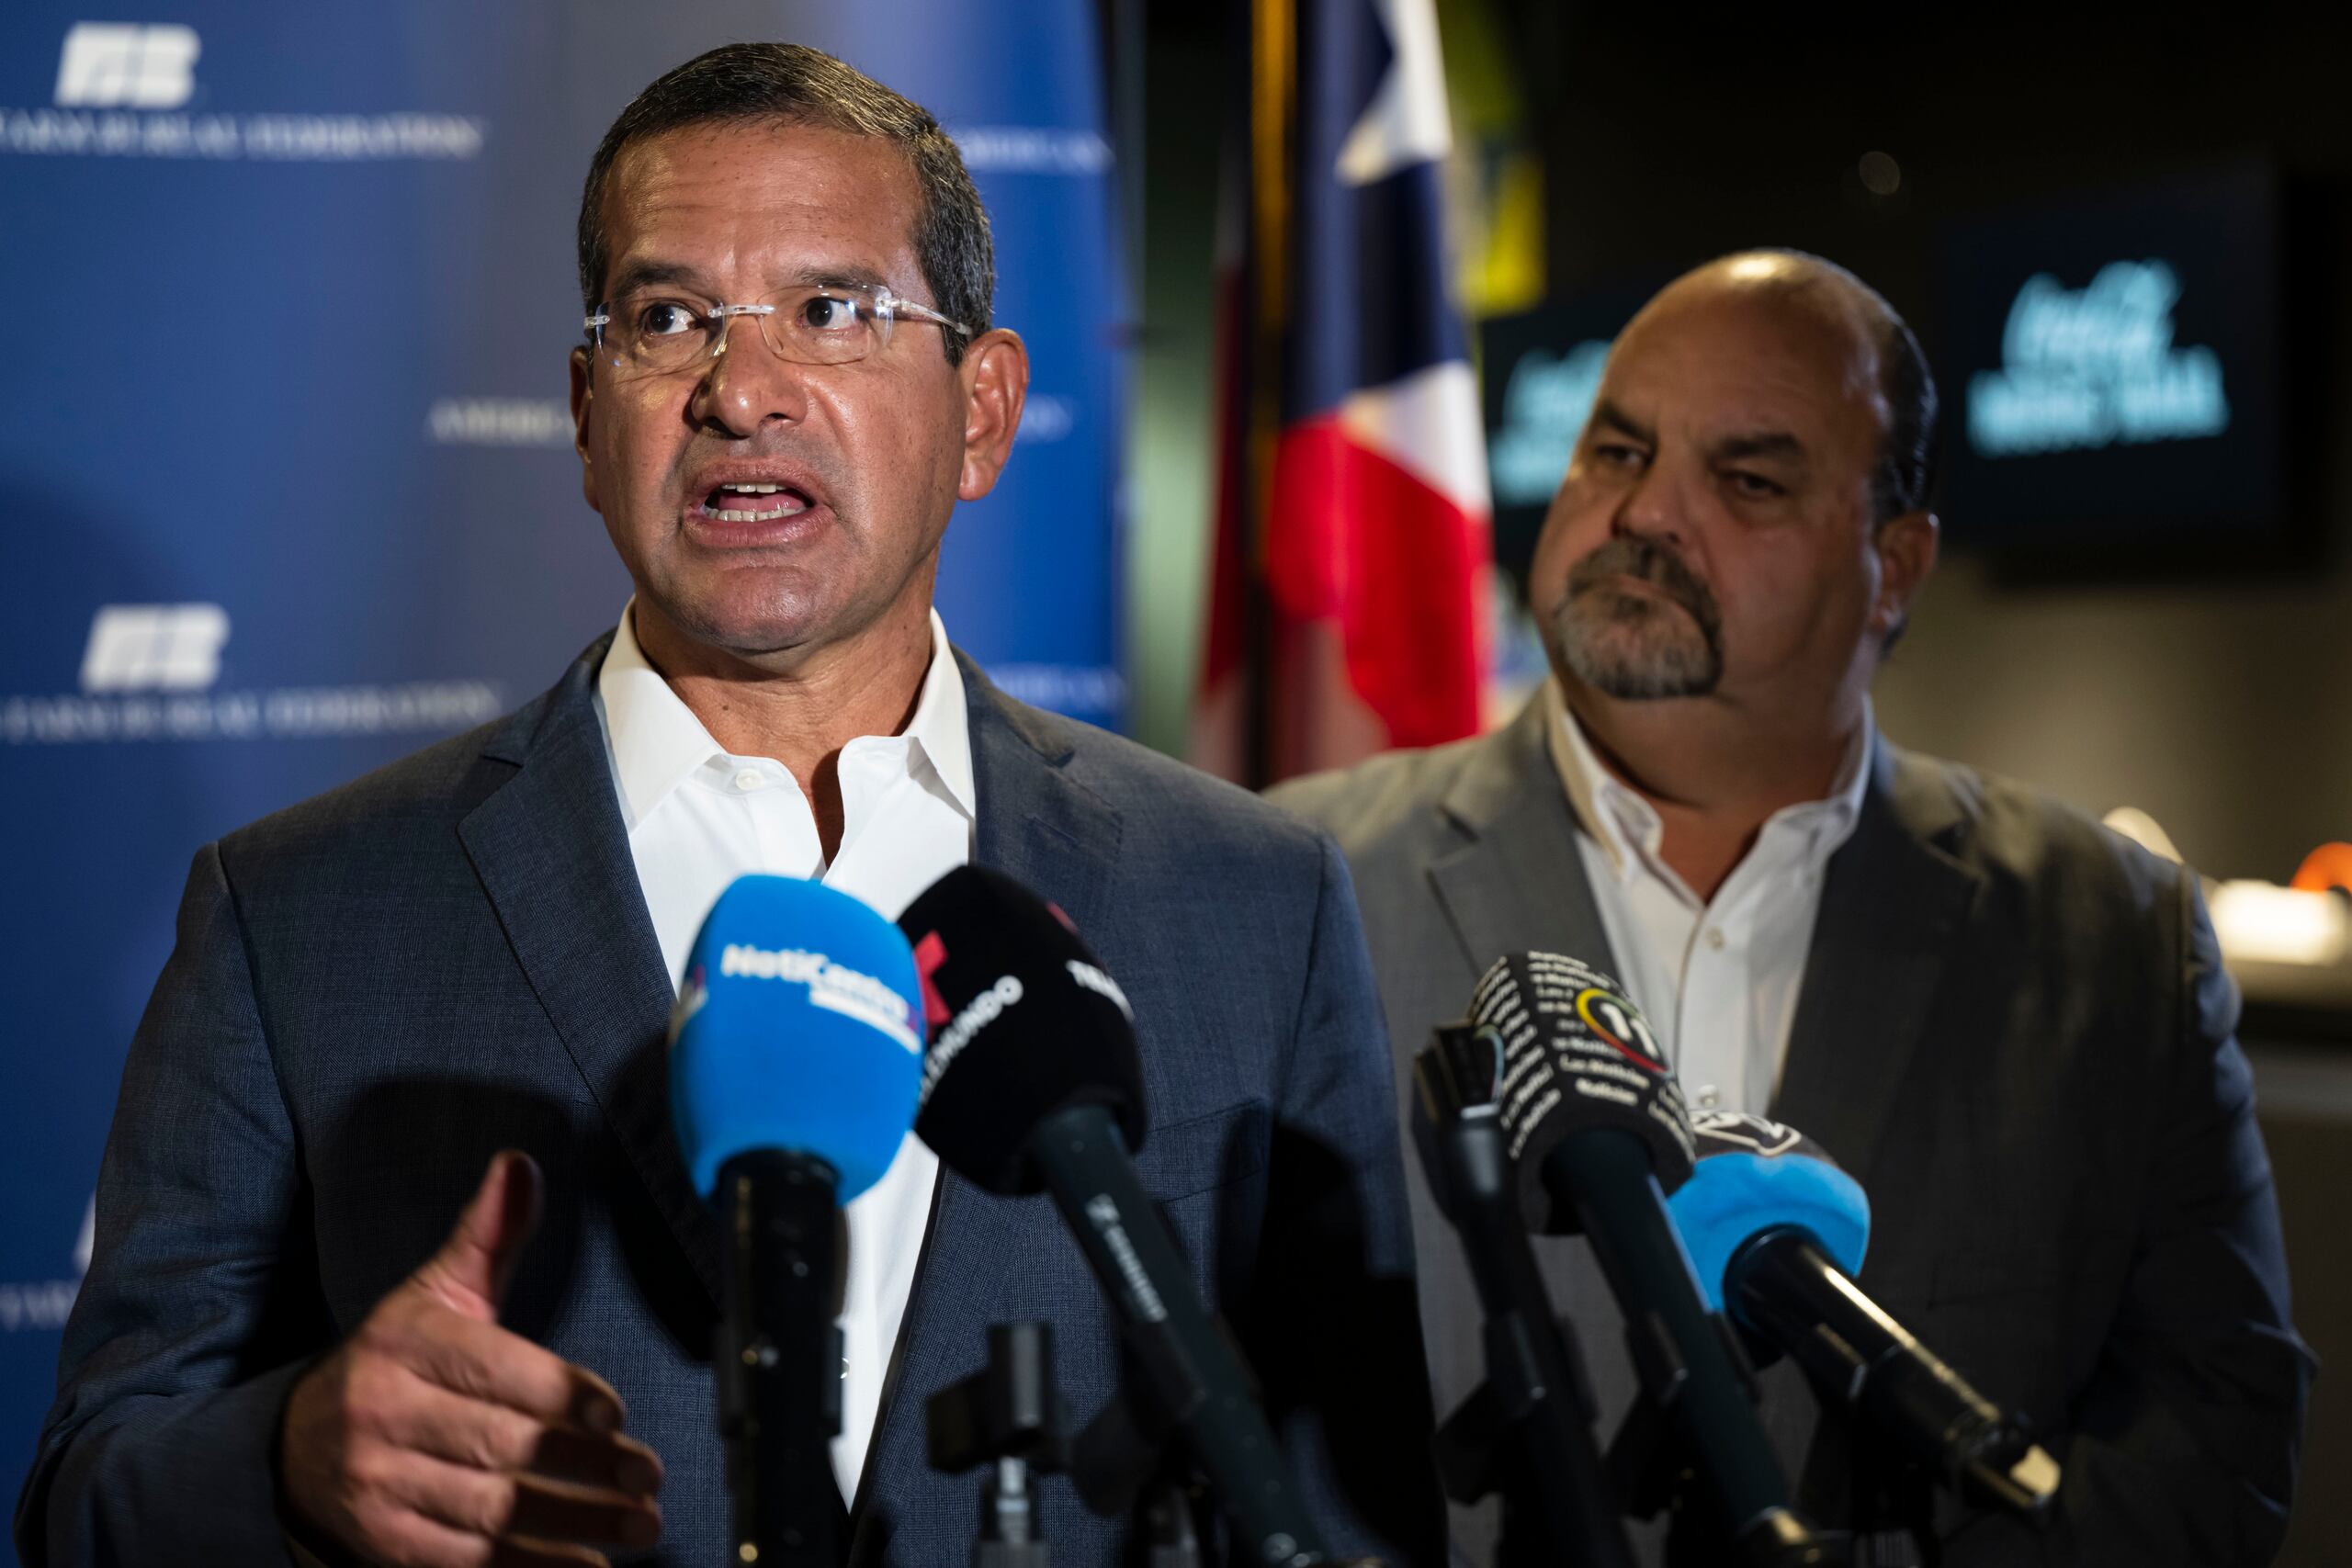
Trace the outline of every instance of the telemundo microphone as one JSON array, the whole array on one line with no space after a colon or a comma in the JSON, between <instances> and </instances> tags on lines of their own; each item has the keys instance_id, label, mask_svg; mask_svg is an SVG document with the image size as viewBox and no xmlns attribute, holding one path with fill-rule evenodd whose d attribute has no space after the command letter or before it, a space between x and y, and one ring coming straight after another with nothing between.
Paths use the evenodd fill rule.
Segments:
<instances>
[{"instance_id":1,"label":"telemundo microphone","mask_svg":"<svg viewBox=\"0 0 2352 1568\"><path fill-rule=\"evenodd\" d=\"M1713 1111L1693 1120L1699 1157L1693 1176L1670 1200L1670 1210L1710 1299L1768 1351L1789 1353L1824 1398L1844 1406L1938 1482L1976 1506L1999 1508L2046 1526L2062 1480L2059 1464L2033 1440L2028 1422L1994 1405L1866 1295L1856 1282L1869 1238L1869 1205L1861 1188L1815 1143L1792 1128L1756 1116Z\"/></svg>"},{"instance_id":2,"label":"telemundo microphone","mask_svg":"<svg viewBox=\"0 0 2352 1568\"><path fill-rule=\"evenodd\" d=\"M1755 1563L1794 1564L1825 1562L1822 1545L1790 1505L1789 1489L1758 1414L1748 1375L1721 1319L1711 1312L1668 1213L1665 1196L1690 1176L1695 1149L1681 1093L1641 1015L1613 980L1572 957L1529 952L1500 958L1484 974L1472 998L1471 1021L1498 1034L1504 1057L1496 1098L1529 1229L1538 1233L1584 1233L1626 1320L1629 1347L1640 1380L1688 1457L1737 1557Z\"/></svg>"},{"instance_id":3,"label":"telemundo microphone","mask_svg":"<svg viewBox=\"0 0 2352 1568\"><path fill-rule=\"evenodd\" d=\"M840 1209L884 1176L911 1124L921 1082L921 994L912 954L899 928L859 900L810 880L746 874L723 891L696 935L671 1027L670 1079L674 1128L692 1181L719 1219L725 1297L714 1361L738 1562L800 1568L838 1568L842 1512L830 1451L841 1427L842 1346L837 1310L843 1275Z\"/></svg>"},{"instance_id":4,"label":"telemundo microphone","mask_svg":"<svg viewBox=\"0 0 2352 1568\"><path fill-rule=\"evenodd\" d=\"M1002 873L967 866L951 872L915 900L899 919L922 968L934 1029L924 1065L915 1131L954 1173L997 1195L1049 1192L1114 1308L1158 1409L1167 1416L1238 1532L1236 1560L1277 1568L1325 1562L1329 1555L1239 1359L1207 1306L1132 1163L1147 1128L1140 1058L1126 998L1059 912Z\"/></svg>"}]
</instances>

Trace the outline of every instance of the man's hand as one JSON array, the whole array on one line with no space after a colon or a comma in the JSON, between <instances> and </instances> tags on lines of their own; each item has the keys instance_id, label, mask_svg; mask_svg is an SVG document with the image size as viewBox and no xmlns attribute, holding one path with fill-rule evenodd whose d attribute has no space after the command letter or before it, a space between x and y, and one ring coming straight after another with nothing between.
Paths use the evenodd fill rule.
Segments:
<instances>
[{"instance_id":1,"label":"man's hand","mask_svg":"<svg viewBox=\"0 0 2352 1568\"><path fill-rule=\"evenodd\" d=\"M384 1299L345 1343L300 1381L289 1398L281 1439L283 1493L290 1511L308 1529L394 1568L474 1568L486 1564L604 1564L598 1546L650 1547L659 1537L661 1462L650 1449L621 1434L623 1402L604 1380L498 1326L496 1314L517 1256L539 1222L540 1174L528 1156L511 1149L494 1156L481 1185L440 1252Z\"/></svg>"}]
</instances>

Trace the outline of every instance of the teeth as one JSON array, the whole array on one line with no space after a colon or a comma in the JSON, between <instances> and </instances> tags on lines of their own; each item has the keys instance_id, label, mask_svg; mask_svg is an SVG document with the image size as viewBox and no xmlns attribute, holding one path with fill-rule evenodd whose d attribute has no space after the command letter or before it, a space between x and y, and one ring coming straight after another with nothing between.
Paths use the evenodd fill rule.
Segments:
<instances>
[{"instance_id":1,"label":"teeth","mask_svg":"<svg viewBox=\"0 0 2352 1568\"><path fill-rule=\"evenodd\" d=\"M734 492L751 494L769 494L775 493L784 487L774 484L735 484L719 487Z\"/></svg>"},{"instance_id":2,"label":"teeth","mask_svg":"<svg viewBox=\"0 0 2352 1568\"><path fill-rule=\"evenodd\" d=\"M706 513L722 522L752 523L776 520L806 511L805 505L794 497L787 497L782 503L771 509L762 510L704 508Z\"/></svg>"}]
</instances>

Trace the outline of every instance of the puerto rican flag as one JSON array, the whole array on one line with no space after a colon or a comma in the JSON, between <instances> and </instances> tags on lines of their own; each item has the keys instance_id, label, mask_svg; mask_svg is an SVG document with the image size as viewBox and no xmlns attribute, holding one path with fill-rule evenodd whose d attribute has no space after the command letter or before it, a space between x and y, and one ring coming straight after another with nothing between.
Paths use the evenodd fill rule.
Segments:
<instances>
[{"instance_id":1,"label":"puerto rican flag","mask_svg":"<svg viewBox=\"0 0 2352 1568\"><path fill-rule=\"evenodd\" d=\"M1255 0L1250 209L1240 267L1226 277L1222 382L1227 395L1211 620L1193 760L1250 784L1357 760L1386 747L1427 745L1471 735L1479 726L1490 509L1478 394L1449 273L1441 172L1451 141L1432 0Z\"/></svg>"}]
</instances>

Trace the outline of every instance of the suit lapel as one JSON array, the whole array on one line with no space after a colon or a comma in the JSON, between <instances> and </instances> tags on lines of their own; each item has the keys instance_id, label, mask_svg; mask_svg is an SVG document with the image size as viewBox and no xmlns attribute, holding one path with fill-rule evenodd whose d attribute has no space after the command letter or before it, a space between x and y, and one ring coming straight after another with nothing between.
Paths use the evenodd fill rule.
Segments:
<instances>
[{"instance_id":1,"label":"suit lapel","mask_svg":"<svg viewBox=\"0 0 2352 1568\"><path fill-rule=\"evenodd\" d=\"M1890 1111L1922 1032L1953 941L1982 881L1949 852L1963 818L1947 784L1904 763L1882 739L1875 743L1871 779L1854 833L1829 863L1781 1079L1770 1114L1811 1134L1867 1189Z\"/></svg>"},{"instance_id":2,"label":"suit lapel","mask_svg":"<svg viewBox=\"0 0 2352 1568\"><path fill-rule=\"evenodd\" d=\"M1545 701L1539 694L1510 726L1480 745L1441 804L1466 840L1433 856L1427 871L1433 889L1474 975L1482 974L1498 957L1535 947L1554 949L1614 973L1615 964L1577 843L1577 825L1545 745Z\"/></svg>"},{"instance_id":3,"label":"suit lapel","mask_svg":"<svg viewBox=\"0 0 2352 1568\"><path fill-rule=\"evenodd\" d=\"M516 764L518 771L460 823L459 835L528 982L621 1144L715 1301L720 1286L716 1233L684 1171L670 1124L664 1039L673 992L630 856L592 693L605 644L600 642L579 660L544 705L517 716L485 749L485 756Z\"/></svg>"},{"instance_id":4,"label":"suit lapel","mask_svg":"<svg viewBox=\"0 0 2352 1568\"><path fill-rule=\"evenodd\" d=\"M1009 874L1059 907L1081 932L1102 931L1108 926L1110 879L1122 829L1118 814L1063 772L1074 748L1060 722L1010 702L959 652L966 690L976 798L975 863ZM888 1496L893 1480L882 1467L925 1463L922 1404L900 1393L934 1390L969 1364L985 1325L966 1321L957 1308L1035 1243L1035 1216L975 1188L942 1167L929 1225L858 1491L851 1562L875 1562L887 1544L887 1525L870 1506L878 1488Z\"/></svg>"},{"instance_id":5,"label":"suit lapel","mask_svg":"<svg viewBox=\"0 0 2352 1568\"><path fill-rule=\"evenodd\" d=\"M1108 804L1070 780L1064 770L1075 748L1062 722L1012 704L967 660L964 663L977 799L976 861L1014 877L1060 906L1081 932L1102 931L1109 924L1106 896L1121 833L1121 818Z\"/></svg>"}]
</instances>

